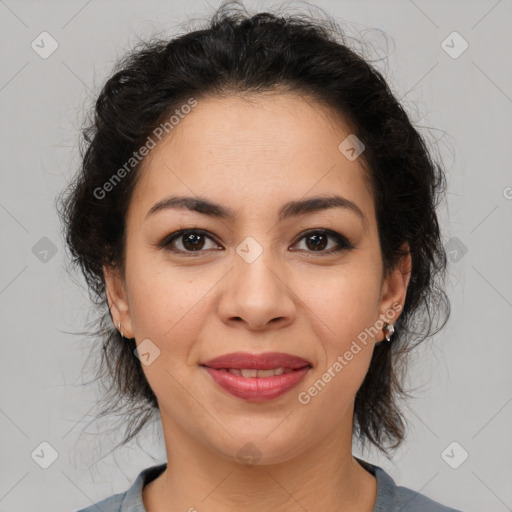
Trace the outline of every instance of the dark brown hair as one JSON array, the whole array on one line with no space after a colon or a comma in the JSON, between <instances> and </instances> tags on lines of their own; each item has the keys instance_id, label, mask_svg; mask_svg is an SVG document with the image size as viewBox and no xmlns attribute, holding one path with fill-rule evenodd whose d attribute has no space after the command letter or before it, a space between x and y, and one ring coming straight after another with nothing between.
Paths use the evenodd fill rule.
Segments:
<instances>
[{"instance_id":1,"label":"dark brown hair","mask_svg":"<svg viewBox=\"0 0 512 512\"><path fill-rule=\"evenodd\" d=\"M260 13L251 16L239 2L226 2L214 13L203 29L190 32L170 40L152 40L141 44L120 60L112 75L104 85L96 101L93 117L83 130L81 168L60 198L58 207L72 261L82 271L99 313L92 336L101 342L101 360L96 375L105 385L104 406L99 416L123 411L128 419L123 445L133 438L158 410L157 400L144 375L139 359L134 355L135 339L124 340L113 325L106 297L102 266L106 263L123 268L125 214L137 180L139 163L102 198L97 192L130 158L160 123L190 98L247 93L259 93L282 89L317 99L350 123L356 135L366 146L361 157L369 173L375 203L384 271L389 272L401 262L403 242L409 243L412 259L412 270L405 303L391 342L376 345L368 372L355 398L354 433L363 445L370 441L387 455L389 448L396 448L405 437L405 423L398 400L409 396L403 384L406 357L412 348L440 330L449 318L450 305L442 286L446 269L446 256L441 240L436 209L445 192L446 180L440 164L433 161L423 138L415 128L383 77L368 61L349 47L342 31L332 19L325 21L304 15ZM93 346L93 353L99 353L99 347Z\"/></svg>"}]
</instances>

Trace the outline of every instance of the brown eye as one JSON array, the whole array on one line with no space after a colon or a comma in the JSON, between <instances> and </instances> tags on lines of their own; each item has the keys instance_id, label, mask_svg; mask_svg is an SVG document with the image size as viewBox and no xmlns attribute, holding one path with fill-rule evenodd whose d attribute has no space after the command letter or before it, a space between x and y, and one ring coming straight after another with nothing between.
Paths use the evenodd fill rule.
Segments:
<instances>
[{"instance_id":1,"label":"brown eye","mask_svg":"<svg viewBox=\"0 0 512 512\"><path fill-rule=\"evenodd\" d=\"M220 248L219 247L210 236L207 235L205 231L197 229L190 229L186 230L181 230L174 233L164 239L159 245L167 249L175 252L190 253L196 252L197 253L204 252L205 249ZM213 246L204 248L207 244L208 240L214 242Z\"/></svg>"},{"instance_id":2,"label":"brown eye","mask_svg":"<svg viewBox=\"0 0 512 512\"><path fill-rule=\"evenodd\" d=\"M202 234L193 233L189 233L181 236L181 241L186 250L200 250L203 248L205 241L205 236Z\"/></svg>"},{"instance_id":3,"label":"brown eye","mask_svg":"<svg viewBox=\"0 0 512 512\"><path fill-rule=\"evenodd\" d=\"M323 233L317 233L313 234L305 236L306 244L310 249L315 251L319 250L323 250L328 244L328 240L329 236Z\"/></svg>"},{"instance_id":4,"label":"brown eye","mask_svg":"<svg viewBox=\"0 0 512 512\"><path fill-rule=\"evenodd\" d=\"M177 231L166 237L159 245L161 247L176 253L197 256L209 249L222 249L206 231L199 229L188 229ZM300 242L304 241L305 247L297 249L309 253L316 253L320 256L337 253L345 250L349 250L355 247L344 237L336 232L330 230L316 229L303 234L299 241ZM209 240L213 245L208 246Z\"/></svg>"},{"instance_id":5,"label":"brown eye","mask_svg":"<svg viewBox=\"0 0 512 512\"><path fill-rule=\"evenodd\" d=\"M348 250L354 247L347 239L338 233L328 230L311 230L302 236L299 241L305 240L305 250L308 252L317 252L321 254L330 254L337 253L343 250ZM330 250L325 250L329 245L329 241L330 239L335 241L334 248L331 246Z\"/></svg>"}]
</instances>

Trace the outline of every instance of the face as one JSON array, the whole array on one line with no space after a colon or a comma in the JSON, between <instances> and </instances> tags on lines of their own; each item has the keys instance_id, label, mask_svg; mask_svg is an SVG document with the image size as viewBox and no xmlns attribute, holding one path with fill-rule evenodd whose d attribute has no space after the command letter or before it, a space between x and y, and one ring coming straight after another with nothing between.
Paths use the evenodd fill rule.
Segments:
<instances>
[{"instance_id":1,"label":"face","mask_svg":"<svg viewBox=\"0 0 512 512\"><path fill-rule=\"evenodd\" d=\"M375 342L383 339L382 321L396 322L398 306L404 303L409 274L398 270L384 277L374 203L360 158L349 160L337 147L351 132L340 119L337 123L321 105L293 94L203 99L146 158L127 215L126 261L124 277L105 266L108 296L114 321L121 321L125 337L134 337L147 355L143 370L158 400L164 430L183 435L233 461L248 442L257 447L261 464L287 460L320 443L330 432L351 432L354 397L367 372ZM236 396L219 385L202 364L215 357L235 352L278 352L300 357L310 363L301 380L287 392L266 400ZM195 209L164 203L171 196L189 196L213 202L231 215L219 216L219 209ZM343 199L330 207L318 201L315 208L295 208L288 203L338 196Z\"/></svg>"}]
</instances>

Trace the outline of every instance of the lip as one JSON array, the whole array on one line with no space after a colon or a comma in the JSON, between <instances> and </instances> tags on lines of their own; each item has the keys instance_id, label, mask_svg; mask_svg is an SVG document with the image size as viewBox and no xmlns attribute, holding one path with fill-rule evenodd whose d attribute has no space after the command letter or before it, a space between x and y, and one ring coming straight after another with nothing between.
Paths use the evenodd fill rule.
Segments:
<instances>
[{"instance_id":1,"label":"lip","mask_svg":"<svg viewBox=\"0 0 512 512\"><path fill-rule=\"evenodd\" d=\"M310 362L302 358L284 353L269 352L260 354L253 354L245 352L238 352L220 356L200 364L204 369L221 388L234 396L248 401L261 402L275 399L283 395L299 384L312 367ZM292 372L270 377L244 377L232 374L226 369L256 369L260 370L271 369L279 367L292 368Z\"/></svg>"},{"instance_id":2,"label":"lip","mask_svg":"<svg viewBox=\"0 0 512 512\"><path fill-rule=\"evenodd\" d=\"M248 401L261 402L272 400L286 393L296 386L305 376L312 367L307 366L294 370L289 373L271 377L244 377L235 375L223 369L214 369L209 367L203 366L204 369L221 388L234 396Z\"/></svg>"},{"instance_id":3,"label":"lip","mask_svg":"<svg viewBox=\"0 0 512 512\"><path fill-rule=\"evenodd\" d=\"M273 352L267 352L259 354L253 354L246 352L234 352L236 353L225 354L200 364L213 369L259 369L263 370L281 367L297 370L306 366L313 366L310 362L300 357L285 353Z\"/></svg>"}]
</instances>

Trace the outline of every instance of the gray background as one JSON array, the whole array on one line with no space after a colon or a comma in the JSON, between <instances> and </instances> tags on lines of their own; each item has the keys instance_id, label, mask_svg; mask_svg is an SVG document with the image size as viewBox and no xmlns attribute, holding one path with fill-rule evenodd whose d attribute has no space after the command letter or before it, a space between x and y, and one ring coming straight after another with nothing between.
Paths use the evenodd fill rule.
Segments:
<instances>
[{"instance_id":1,"label":"gray background","mask_svg":"<svg viewBox=\"0 0 512 512\"><path fill-rule=\"evenodd\" d=\"M191 0L186 2L56 1L0 1L1 55L0 103L2 132L0 208L2 255L0 270L0 296L2 339L0 415L1 447L0 511L72 511L117 492L126 490L141 469L166 460L158 423L139 436L138 442L112 452L117 437L104 422L89 424L98 390L94 385L84 386L82 370L90 340L66 332L83 330L90 315L87 294L65 271L66 260L53 198L64 187L78 163L77 138L85 106L89 105L115 60L139 39L155 34L173 34L185 19L205 15L219 3ZM454 310L449 324L411 363L410 384L421 387L407 408L412 430L392 463L373 452L362 455L390 472L397 482L464 511L512 511L512 449L509 435L512 416L511 356L512 308L511 236L512 182L509 153L511 140L512 76L510 65L512 6L510 1L452 1L400 0L387 2L318 0L316 4L340 19L350 20L349 33L374 45L376 57L388 56L378 64L417 125L435 128L424 134L439 141L449 180L447 202L440 211L444 240L450 250L450 279L448 290ZM58 42L58 49L45 60L30 45L45 30ZM447 54L441 43L455 30L470 44L457 59ZM59 456L46 470L38 464L52 452L43 442L49 443ZM270 2L247 2L249 8L273 7ZM462 448L470 455L456 470L449 466L461 461ZM459 40L447 39L452 52L461 48ZM458 445L443 458L444 449L455 440ZM394 43L386 48L383 30Z\"/></svg>"}]
</instances>

